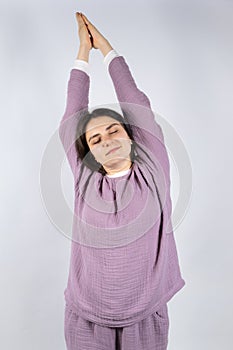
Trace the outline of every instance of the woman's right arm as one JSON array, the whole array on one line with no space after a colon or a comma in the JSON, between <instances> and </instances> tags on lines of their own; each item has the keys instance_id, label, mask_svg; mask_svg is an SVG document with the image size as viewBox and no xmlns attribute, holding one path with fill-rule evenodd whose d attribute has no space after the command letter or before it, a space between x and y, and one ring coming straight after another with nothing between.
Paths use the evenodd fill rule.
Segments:
<instances>
[{"instance_id":1,"label":"woman's right arm","mask_svg":"<svg viewBox=\"0 0 233 350\"><path fill-rule=\"evenodd\" d=\"M74 175L77 168L77 152L75 148L76 128L79 116L81 111L88 110L89 93L90 79L88 74L84 70L73 68L70 73L70 77L68 83L66 105L65 112L61 120L59 127L59 135L63 145L66 155L71 167L72 171ZM77 60L81 63L88 64L89 57L89 53L92 47L89 35L86 27L80 15L76 14L77 19L79 27L79 33L80 45L77 57Z\"/></svg>"},{"instance_id":2,"label":"woman's right arm","mask_svg":"<svg viewBox=\"0 0 233 350\"><path fill-rule=\"evenodd\" d=\"M61 123L63 122L72 115L81 110L88 107L88 101L90 81L89 75L82 70L74 68L70 73L70 77L68 82L67 95L65 112L62 118ZM89 51L87 49L80 46L79 51L77 56L77 60L84 61L84 64L88 62Z\"/></svg>"}]
</instances>

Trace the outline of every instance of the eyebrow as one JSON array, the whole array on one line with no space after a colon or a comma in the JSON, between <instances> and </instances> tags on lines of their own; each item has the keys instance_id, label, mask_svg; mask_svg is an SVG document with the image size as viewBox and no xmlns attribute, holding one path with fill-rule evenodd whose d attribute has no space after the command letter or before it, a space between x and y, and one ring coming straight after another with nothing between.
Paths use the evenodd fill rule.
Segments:
<instances>
[{"instance_id":1,"label":"eyebrow","mask_svg":"<svg viewBox=\"0 0 233 350\"><path fill-rule=\"evenodd\" d=\"M107 127L106 128L105 130L109 130L112 126L117 125L121 125L118 123L113 123ZM91 139L101 134L98 134L100 133L96 134L95 134L90 137L88 141L90 142Z\"/></svg>"}]
</instances>

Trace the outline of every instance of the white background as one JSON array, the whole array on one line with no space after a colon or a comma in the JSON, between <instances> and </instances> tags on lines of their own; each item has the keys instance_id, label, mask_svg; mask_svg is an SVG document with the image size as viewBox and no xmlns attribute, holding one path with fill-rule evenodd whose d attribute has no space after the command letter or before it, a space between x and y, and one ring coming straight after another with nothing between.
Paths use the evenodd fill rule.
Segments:
<instances>
[{"instance_id":1,"label":"white background","mask_svg":"<svg viewBox=\"0 0 233 350\"><path fill-rule=\"evenodd\" d=\"M0 306L1 310L0 347L7 350L19 349L28 350L64 350L65 346L63 331L64 303L63 292L66 286L69 264L70 242L51 222L42 203L39 179L41 160L48 141L56 129L64 111L69 73L77 54L79 44L75 15L76 11L83 11L108 39L114 48L125 57L139 88L149 96L152 105L177 131L184 143L192 164L193 174L193 191L190 206L182 223L175 232L181 270L187 285L168 303L170 318L169 350L207 350L231 349L233 345L232 336L232 266L233 262L232 247L232 155L233 65L233 2L221 0L179 0L115 1L47 1L34 2L25 0L19 1L1 1L0 18L1 58L0 70L1 98L1 216L1 241L0 248L1 270ZM117 102L113 86L104 66L101 52L93 50L90 56L91 82L90 105ZM72 177L67 166L68 178L72 189ZM177 190L173 181L173 194Z\"/></svg>"}]
</instances>

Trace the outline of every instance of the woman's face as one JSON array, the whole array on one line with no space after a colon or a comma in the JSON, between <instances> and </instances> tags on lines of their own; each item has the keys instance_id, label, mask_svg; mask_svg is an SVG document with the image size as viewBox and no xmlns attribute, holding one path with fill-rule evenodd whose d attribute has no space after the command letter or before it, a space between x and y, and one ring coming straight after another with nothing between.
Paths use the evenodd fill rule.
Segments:
<instances>
[{"instance_id":1,"label":"woman's face","mask_svg":"<svg viewBox=\"0 0 233 350\"><path fill-rule=\"evenodd\" d=\"M126 131L122 125L116 120L108 116L99 116L101 117L94 118L89 121L86 127L86 137L87 143L96 161L103 165L105 167L112 169L121 169L132 161L130 160L131 146L131 141Z\"/></svg>"}]
</instances>

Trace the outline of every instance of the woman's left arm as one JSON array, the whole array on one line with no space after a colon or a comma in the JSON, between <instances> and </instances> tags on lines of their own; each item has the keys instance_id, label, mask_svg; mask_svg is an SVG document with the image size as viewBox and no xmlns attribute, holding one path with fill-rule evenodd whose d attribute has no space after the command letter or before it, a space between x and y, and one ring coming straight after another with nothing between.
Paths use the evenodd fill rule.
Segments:
<instances>
[{"instance_id":1,"label":"woman's left arm","mask_svg":"<svg viewBox=\"0 0 233 350\"><path fill-rule=\"evenodd\" d=\"M121 106L122 111L124 112L131 126L136 127L141 131L138 133L138 137L148 145L155 146L155 142L154 138L156 137L159 142L164 142L164 136L161 128L156 119L151 107L150 101L146 94L138 88L127 64L123 56L114 57L109 64L108 70L112 80L118 100Z\"/></svg>"}]
</instances>

